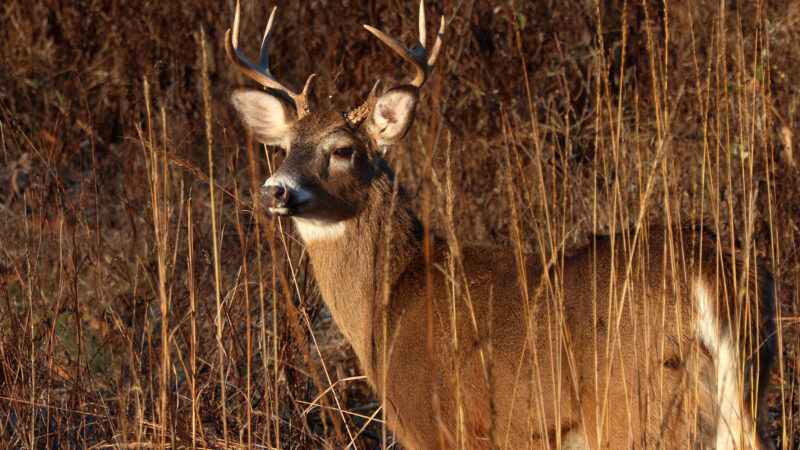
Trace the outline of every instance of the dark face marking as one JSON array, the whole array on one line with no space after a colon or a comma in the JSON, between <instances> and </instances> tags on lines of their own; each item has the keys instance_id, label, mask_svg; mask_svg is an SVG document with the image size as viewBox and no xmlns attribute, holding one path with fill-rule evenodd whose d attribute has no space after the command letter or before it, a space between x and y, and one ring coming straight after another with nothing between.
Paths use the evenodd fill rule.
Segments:
<instances>
[{"instance_id":1,"label":"dark face marking","mask_svg":"<svg viewBox=\"0 0 800 450\"><path fill-rule=\"evenodd\" d=\"M382 171L383 165L377 164L380 154L369 137L348 125L341 113L334 111L325 113L311 114L294 123L287 134L287 156L274 175L267 180L265 186L279 184L287 189L288 197L282 208L272 208L273 213L333 222L356 216L366 204L370 183Z\"/></svg>"}]
</instances>

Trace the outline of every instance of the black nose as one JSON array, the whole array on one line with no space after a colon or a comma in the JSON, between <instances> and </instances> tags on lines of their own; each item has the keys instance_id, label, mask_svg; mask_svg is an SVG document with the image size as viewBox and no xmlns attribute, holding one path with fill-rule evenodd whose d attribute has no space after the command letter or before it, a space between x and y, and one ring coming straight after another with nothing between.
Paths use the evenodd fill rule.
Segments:
<instances>
[{"instance_id":1,"label":"black nose","mask_svg":"<svg viewBox=\"0 0 800 450\"><path fill-rule=\"evenodd\" d=\"M261 199L263 204L268 207L278 208L286 206L288 198L288 191L283 186L277 185L267 185L260 188Z\"/></svg>"}]
</instances>

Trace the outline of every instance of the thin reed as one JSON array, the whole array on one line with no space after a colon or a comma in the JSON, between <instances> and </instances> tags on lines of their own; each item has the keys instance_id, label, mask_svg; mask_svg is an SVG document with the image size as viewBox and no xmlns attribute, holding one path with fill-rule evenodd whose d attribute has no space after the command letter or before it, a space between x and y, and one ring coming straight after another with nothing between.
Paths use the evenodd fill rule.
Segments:
<instances>
[{"instance_id":1,"label":"thin reed","mask_svg":"<svg viewBox=\"0 0 800 450\"><path fill-rule=\"evenodd\" d=\"M51 448L62 442L82 447L156 447L389 448L395 443L383 419L383 402L366 384L353 354L321 300L307 254L288 220L268 216L253 199L259 187L286 155L256 143L235 116L228 99L232 88L249 84L228 65L222 43L233 14L233 2L34 2L8 0L0 8L0 444L8 448ZM511 249L519 259L533 253L551 275L523 289L528 314L563 314L564 261L572 248L624 229L621 283L594 295L617 318L642 275L649 223L676 226L669 242L699 240L698 226L712 232L719 248L737 248L729 268L739 297L757 282L746 269L764 264L776 277L779 360L768 383L769 429L777 448L797 448L800 443L800 178L795 151L800 133L800 71L795 51L800 45L800 8L796 2L630 1L542 2L428 1L428 21L442 13L447 17L447 42L431 80L424 88L412 131L387 157L424 225L428 246L436 235L448 243L452 254L445 267L428 266L429 274L443 270L451 284L452 327L457 309L472 311L472 299L460 259L466 243ZM411 41L417 2L378 0L365 2L279 2L273 70L297 88L304 73L318 73L312 108L349 109L362 102L375 80L394 81L403 76L397 59L365 34L361 24L369 23ZM272 3L242 1L242 46L252 55ZM594 399L603 425L592 431L599 438L631 423L610 423L607 392ZM677 281L693 257L667 247L665 268ZM682 398L687 416L697 412L699 379L686 379ZM683 313L672 311L636 325L654 334ZM492 375L494 350L486 338L480 353L486 375ZM594 341L605 342L612 360L619 335L612 328ZM553 408L532 390L528 411ZM471 318L481 337L491 335L492 323ZM553 347L571 349L570 336L555 332ZM464 344L454 332L450 352L457 360ZM633 343L639 352L667 357L644 342ZM459 383L456 424L465 421ZM491 434L492 444L502 448L508 437ZM608 386L610 369L594 374ZM651 373L656 390L664 374ZM532 436L544 425L529 421ZM691 431L685 441L694 443L700 430ZM464 439L461 424L452 439ZM538 366L533 374L558 369ZM558 429L554 445L565 443ZM538 386L536 377L519 381Z\"/></svg>"}]
</instances>

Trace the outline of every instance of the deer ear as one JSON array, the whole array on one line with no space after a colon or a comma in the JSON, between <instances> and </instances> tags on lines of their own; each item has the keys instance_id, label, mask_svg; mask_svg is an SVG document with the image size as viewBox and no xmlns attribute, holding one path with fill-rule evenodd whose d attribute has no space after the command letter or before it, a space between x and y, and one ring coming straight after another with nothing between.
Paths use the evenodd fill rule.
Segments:
<instances>
[{"instance_id":1,"label":"deer ear","mask_svg":"<svg viewBox=\"0 0 800 450\"><path fill-rule=\"evenodd\" d=\"M412 124L418 100L418 88L409 85L399 87L391 90L382 95L377 99L368 119L366 131L381 147L393 145L404 137Z\"/></svg>"},{"instance_id":2,"label":"deer ear","mask_svg":"<svg viewBox=\"0 0 800 450\"><path fill-rule=\"evenodd\" d=\"M252 129L256 139L268 145L280 145L288 129L297 119L293 106L284 100L268 92L248 89L241 89L234 92L231 97L231 101L245 123Z\"/></svg>"}]
</instances>

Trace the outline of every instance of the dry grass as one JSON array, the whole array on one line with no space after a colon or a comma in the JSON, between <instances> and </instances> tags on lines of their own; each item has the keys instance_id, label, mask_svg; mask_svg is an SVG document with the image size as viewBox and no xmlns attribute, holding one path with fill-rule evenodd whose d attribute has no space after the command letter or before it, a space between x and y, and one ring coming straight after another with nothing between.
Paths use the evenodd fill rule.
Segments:
<instances>
[{"instance_id":1,"label":"dry grass","mask_svg":"<svg viewBox=\"0 0 800 450\"><path fill-rule=\"evenodd\" d=\"M243 83L226 61L222 42L232 17L233 3L109 1L71 2L7 0L0 9L0 439L9 447L53 447L58 442L76 442L78 446L230 446L341 447L352 441L362 448L380 447L382 426L374 420L380 404L360 377L354 357L319 300L306 254L285 223L253 213L251 194L281 157L249 141L227 100L230 89ZM445 12L448 22L447 46L435 75L424 90L414 129L390 158L421 215L429 207L432 229L457 239L556 255L561 247L585 242L590 233L605 233L648 221L707 223L728 244L768 266L778 279L780 366L774 371L769 393L772 436L782 449L800 446L799 310L800 180L795 153L800 127L800 70L795 53L800 44L800 7L794 2L571 2L555 0L514 4L467 0L429 3L429 19ZM344 2L321 0L280 5L272 60L276 74L293 88L312 71L318 74L312 105L345 109L357 105L378 77L388 85L403 76L397 60L360 27L365 22L413 39L416 4L411 1ZM252 56L270 5L245 1L241 42ZM456 201L449 215L442 189L443 183Z\"/></svg>"}]
</instances>

